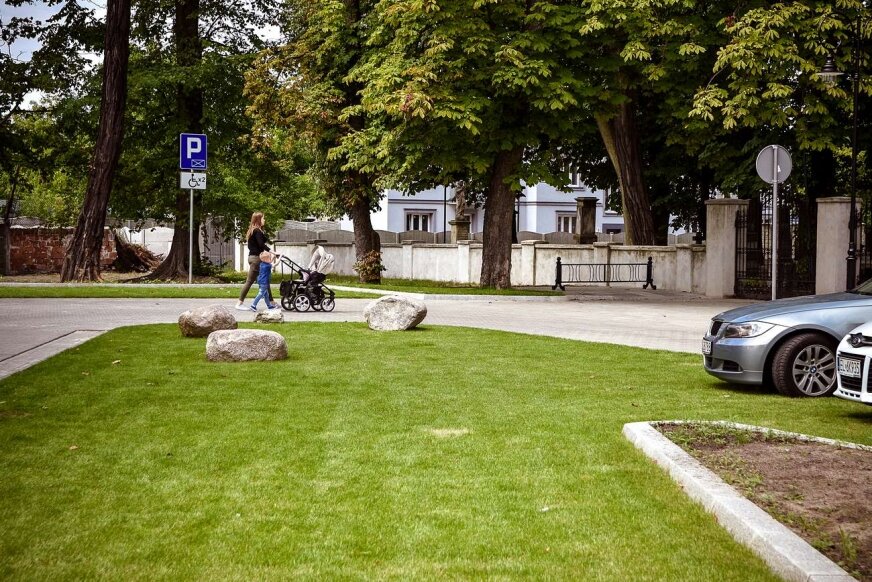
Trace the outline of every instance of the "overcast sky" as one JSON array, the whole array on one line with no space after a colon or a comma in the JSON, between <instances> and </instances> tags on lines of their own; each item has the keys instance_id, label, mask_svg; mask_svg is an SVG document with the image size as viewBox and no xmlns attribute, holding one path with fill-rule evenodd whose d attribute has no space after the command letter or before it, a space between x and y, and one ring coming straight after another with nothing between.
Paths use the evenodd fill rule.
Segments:
<instances>
[{"instance_id":1,"label":"overcast sky","mask_svg":"<svg viewBox=\"0 0 872 582\"><path fill-rule=\"evenodd\" d=\"M25 5L18 7L9 6L4 2L0 9L0 19L4 23L14 17L33 17L40 21L45 21L60 10L61 5L49 6L37 0L31 5ZM10 47L3 45L2 50L9 53L12 57L22 60L29 60L33 51L39 49L39 42L33 39L19 39ZM96 16L102 19L105 15L105 2L94 2L89 0L82 3L92 8Z\"/></svg>"}]
</instances>

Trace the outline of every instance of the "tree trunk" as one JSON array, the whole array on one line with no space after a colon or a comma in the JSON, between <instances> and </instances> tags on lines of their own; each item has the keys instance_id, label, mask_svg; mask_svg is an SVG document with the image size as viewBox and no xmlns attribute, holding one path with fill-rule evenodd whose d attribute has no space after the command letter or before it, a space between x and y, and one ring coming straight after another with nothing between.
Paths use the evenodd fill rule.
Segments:
<instances>
[{"instance_id":1,"label":"tree trunk","mask_svg":"<svg viewBox=\"0 0 872 582\"><path fill-rule=\"evenodd\" d=\"M123 136L123 120L127 90L127 75L129 52L130 10L130 0L110 0L107 5L102 91L98 132L94 155L91 162L87 187L82 209L62 267L61 281L100 281L100 254L104 233L105 220L114 177L121 151Z\"/></svg>"},{"instance_id":2,"label":"tree trunk","mask_svg":"<svg viewBox=\"0 0 872 582\"><path fill-rule=\"evenodd\" d=\"M15 202L15 197L18 184L18 178L21 170L17 166L10 177L10 194L6 202L4 213L2 228L2 233L0 233L0 240L2 240L2 251L3 255L2 260L2 274L7 275L11 274L11 254L10 249L11 245L10 234L12 211L13 206Z\"/></svg>"},{"instance_id":3,"label":"tree trunk","mask_svg":"<svg viewBox=\"0 0 872 582\"><path fill-rule=\"evenodd\" d=\"M636 127L632 102L628 101L619 106L617 115L607 120L600 115L595 118L606 148L617 174L622 194L622 211L624 222L625 244L635 244L648 245L654 242L654 224L652 210L643 177L639 135Z\"/></svg>"},{"instance_id":4,"label":"tree trunk","mask_svg":"<svg viewBox=\"0 0 872 582\"><path fill-rule=\"evenodd\" d=\"M499 289L511 288L511 257L515 194L518 186L507 183L507 179L516 172L522 159L523 148L518 147L511 150L501 152L497 155L492 167L485 203L482 261L480 283L481 287L493 287Z\"/></svg>"},{"instance_id":5,"label":"tree trunk","mask_svg":"<svg viewBox=\"0 0 872 582\"><path fill-rule=\"evenodd\" d=\"M368 197L358 196L352 204L349 213L353 221L356 259L359 264L378 262L373 269L365 269L359 270L359 281L365 283L381 284L381 268L380 235L372 228L370 202Z\"/></svg>"},{"instance_id":6,"label":"tree trunk","mask_svg":"<svg viewBox=\"0 0 872 582\"><path fill-rule=\"evenodd\" d=\"M174 230L170 251L162 263L148 278L162 280L186 279L188 275L189 235L190 223L189 192L180 188L176 196ZM202 43L198 29L200 5L199 0L175 0L175 20L173 26L177 63L184 73L199 65L202 60ZM183 80L176 85L177 112L180 126L188 133L202 133L203 103L203 88ZM200 219L198 213L202 196L198 193L194 193L193 253L193 270L198 271L201 265L200 257L199 238ZM193 74L184 76L188 78L194 78Z\"/></svg>"}]
</instances>

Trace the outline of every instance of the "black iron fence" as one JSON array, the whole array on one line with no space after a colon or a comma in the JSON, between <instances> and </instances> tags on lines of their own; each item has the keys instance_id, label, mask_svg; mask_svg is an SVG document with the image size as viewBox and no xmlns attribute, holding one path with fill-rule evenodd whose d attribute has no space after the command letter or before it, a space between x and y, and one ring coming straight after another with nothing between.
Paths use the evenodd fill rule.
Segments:
<instances>
[{"instance_id":1,"label":"black iron fence","mask_svg":"<svg viewBox=\"0 0 872 582\"><path fill-rule=\"evenodd\" d=\"M620 283L635 282L644 283L642 287L656 289L653 279L653 260L650 256L646 263L594 263L572 264L562 263L561 257L557 257L555 283L551 288L565 290L564 283Z\"/></svg>"},{"instance_id":2,"label":"black iron fence","mask_svg":"<svg viewBox=\"0 0 872 582\"><path fill-rule=\"evenodd\" d=\"M777 298L815 294L816 228L816 203L812 200L785 195L778 205L778 279ZM771 197L752 198L748 207L738 211L735 224L736 230L735 297L764 300L772 298L772 210Z\"/></svg>"}]
</instances>

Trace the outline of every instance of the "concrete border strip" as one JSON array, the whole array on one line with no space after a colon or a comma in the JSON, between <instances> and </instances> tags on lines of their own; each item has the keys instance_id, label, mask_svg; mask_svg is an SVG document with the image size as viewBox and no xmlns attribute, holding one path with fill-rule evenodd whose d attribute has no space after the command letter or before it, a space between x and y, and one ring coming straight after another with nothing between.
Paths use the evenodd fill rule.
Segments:
<instances>
[{"instance_id":1,"label":"concrete border strip","mask_svg":"<svg viewBox=\"0 0 872 582\"><path fill-rule=\"evenodd\" d=\"M857 582L847 572L746 498L653 427L651 422L625 423L622 432L629 441L668 472L687 494L715 516L719 523L737 540L762 558L776 574L791 582ZM850 444L805 436L804 440L824 442L846 446ZM763 431L768 429L730 423L711 423ZM689 421L657 421L676 424ZM777 430L777 434L799 436Z\"/></svg>"},{"instance_id":2,"label":"concrete border strip","mask_svg":"<svg viewBox=\"0 0 872 582\"><path fill-rule=\"evenodd\" d=\"M0 363L0 379L3 379L43 361L68 349L79 345L106 332L106 330L77 330L65 334L20 353L5 359Z\"/></svg>"}]
</instances>

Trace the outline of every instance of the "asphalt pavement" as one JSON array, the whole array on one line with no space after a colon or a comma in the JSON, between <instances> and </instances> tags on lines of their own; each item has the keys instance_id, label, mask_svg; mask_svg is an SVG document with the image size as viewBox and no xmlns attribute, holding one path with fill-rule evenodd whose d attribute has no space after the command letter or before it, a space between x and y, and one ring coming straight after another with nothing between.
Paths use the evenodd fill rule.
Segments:
<instances>
[{"instance_id":1,"label":"asphalt pavement","mask_svg":"<svg viewBox=\"0 0 872 582\"><path fill-rule=\"evenodd\" d=\"M568 289L566 298L454 296L447 298L434 295L423 298L429 311L423 325L442 325L463 326L683 352L699 353L701 339L712 316L724 310L749 303L737 300L711 300L692 294L629 288L584 287ZM180 313L191 308L219 303L232 307L235 300L197 299L0 299L0 379L111 329L130 325L177 322ZM363 322L363 311L370 299L337 299L334 312L285 312L285 322L306 321ZM254 314L233 310L239 322L254 320Z\"/></svg>"}]
</instances>

